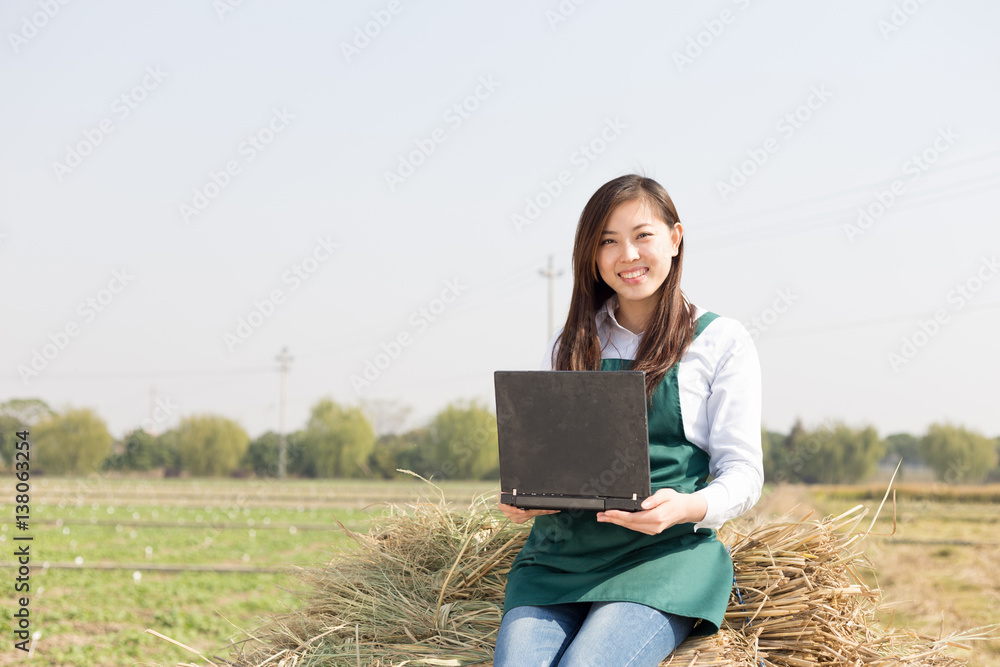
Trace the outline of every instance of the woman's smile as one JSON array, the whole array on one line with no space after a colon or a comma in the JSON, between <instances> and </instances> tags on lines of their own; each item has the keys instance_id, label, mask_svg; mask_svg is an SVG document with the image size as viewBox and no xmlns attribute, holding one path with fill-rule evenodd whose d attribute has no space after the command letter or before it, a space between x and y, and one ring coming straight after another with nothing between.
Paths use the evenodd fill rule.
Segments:
<instances>
[{"instance_id":1,"label":"woman's smile","mask_svg":"<svg viewBox=\"0 0 1000 667\"><path fill-rule=\"evenodd\" d=\"M623 279L623 281L629 284L635 284L641 281L642 278L648 273L649 269L643 266L642 268L634 269L617 274Z\"/></svg>"}]
</instances>

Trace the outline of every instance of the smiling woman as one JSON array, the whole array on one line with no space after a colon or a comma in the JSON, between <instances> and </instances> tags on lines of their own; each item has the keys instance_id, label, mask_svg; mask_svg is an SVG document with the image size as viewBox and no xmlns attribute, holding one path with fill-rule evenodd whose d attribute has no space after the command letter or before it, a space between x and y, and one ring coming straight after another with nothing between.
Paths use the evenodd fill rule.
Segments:
<instances>
[{"instance_id":1,"label":"smiling woman","mask_svg":"<svg viewBox=\"0 0 1000 667\"><path fill-rule=\"evenodd\" d=\"M597 263L601 279L619 295L619 309L615 315L621 325L636 334L643 332L657 303L659 290L669 274L672 258L677 256L683 230L679 222L670 225L656 217L643 200L633 200L620 205L610 215L603 231L597 254Z\"/></svg>"},{"instance_id":2,"label":"smiling woman","mask_svg":"<svg viewBox=\"0 0 1000 667\"><path fill-rule=\"evenodd\" d=\"M562 512L499 506L513 522L535 521L527 541L510 568L506 587L504 615L497 639L494 665L657 665L688 636L713 634L718 630L729 601L733 577L732 560L714 530L751 508L762 488L760 368L752 339L741 323L689 304L680 288L684 231L672 201L659 183L635 174L608 181L590 198L579 220L574 247L574 289L566 324L550 341L541 369L584 371L636 370L645 372L652 496L643 501L641 511Z\"/></svg>"}]
</instances>

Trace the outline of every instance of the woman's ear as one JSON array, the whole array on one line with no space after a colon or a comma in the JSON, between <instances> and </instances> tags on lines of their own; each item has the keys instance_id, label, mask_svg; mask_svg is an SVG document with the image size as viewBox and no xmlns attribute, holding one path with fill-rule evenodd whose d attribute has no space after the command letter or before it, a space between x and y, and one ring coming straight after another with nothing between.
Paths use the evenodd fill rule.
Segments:
<instances>
[{"instance_id":1,"label":"woman's ear","mask_svg":"<svg viewBox=\"0 0 1000 667\"><path fill-rule=\"evenodd\" d=\"M681 223L677 221L670 230L672 250L671 256L677 256L679 250L679 246L683 237L683 227Z\"/></svg>"}]
</instances>

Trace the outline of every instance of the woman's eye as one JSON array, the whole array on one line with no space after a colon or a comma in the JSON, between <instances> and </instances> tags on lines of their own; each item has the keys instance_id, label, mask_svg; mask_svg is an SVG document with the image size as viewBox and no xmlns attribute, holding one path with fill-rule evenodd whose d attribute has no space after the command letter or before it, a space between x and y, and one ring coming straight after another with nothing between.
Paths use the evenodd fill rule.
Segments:
<instances>
[{"instance_id":1,"label":"woman's eye","mask_svg":"<svg viewBox=\"0 0 1000 667\"><path fill-rule=\"evenodd\" d=\"M604 245L615 241L612 239L605 239L600 242L600 245Z\"/></svg>"},{"instance_id":2,"label":"woman's eye","mask_svg":"<svg viewBox=\"0 0 1000 667\"><path fill-rule=\"evenodd\" d=\"M647 232L643 232L638 235L637 238L641 238L645 236L651 236L654 234Z\"/></svg>"}]
</instances>

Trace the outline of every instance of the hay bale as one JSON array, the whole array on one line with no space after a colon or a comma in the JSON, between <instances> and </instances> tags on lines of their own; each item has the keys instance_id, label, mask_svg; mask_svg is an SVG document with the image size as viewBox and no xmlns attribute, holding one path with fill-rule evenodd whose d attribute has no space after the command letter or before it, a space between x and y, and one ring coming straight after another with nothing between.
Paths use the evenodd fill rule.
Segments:
<instances>
[{"instance_id":1,"label":"hay bale","mask_svg":"<svg viewBox=\"0 0 1000 667\"><path fill-rule=\"evenodd\" d=\"M481 498L463 512L442 502L396 507L375 522L368 535L351 534L361 548L336 554L325 566L300 570L304 603L302 610L275 616L267 625L251 633L254 641L242 647L234 665L241 667L309 667L317 665L385 666L407 664L452 665L489 664L501 616L505 576L529 529L503 520L493 506L494 498ZM814 665L919 665L952 666L966 664L941 652L955 642L882 629L874 618L882 598L878 590L868 587L856 570L869 566L860 548L865 534L855 530L866 511L861 505L839 516L821 520L775 521L744 531L726 529L719 537L731 548L736 584L723 629L716 635L685 641L664 665L799 667Z\"/></svg>"}]
</instances>

